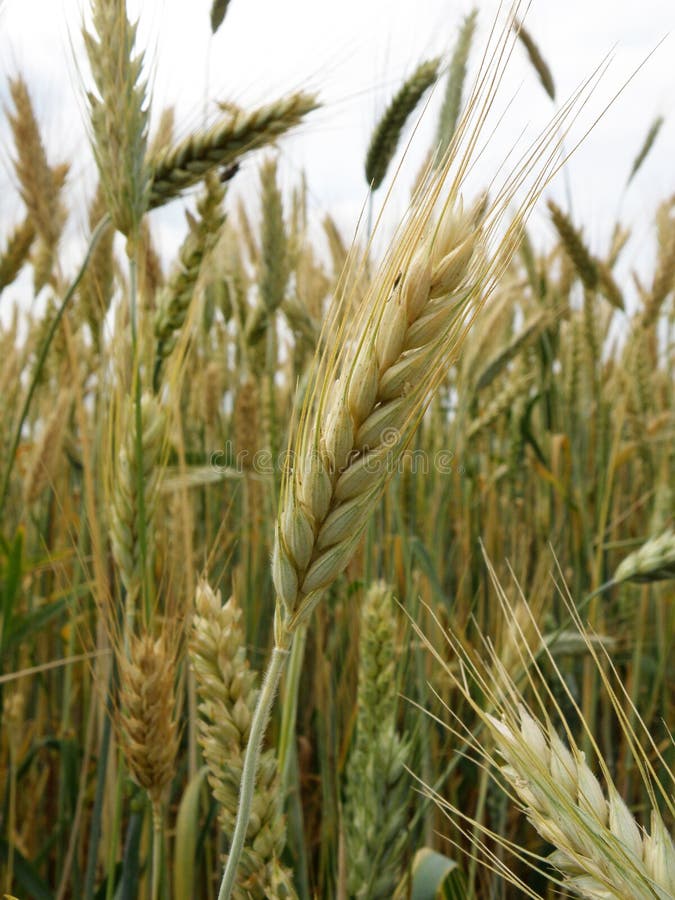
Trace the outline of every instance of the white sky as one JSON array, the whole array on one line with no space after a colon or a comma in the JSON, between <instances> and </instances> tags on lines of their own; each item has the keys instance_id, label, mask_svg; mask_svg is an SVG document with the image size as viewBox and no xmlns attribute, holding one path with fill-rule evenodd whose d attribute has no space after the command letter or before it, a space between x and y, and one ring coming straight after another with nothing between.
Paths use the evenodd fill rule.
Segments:
<instances>
[{"instance_id":1,"label":"white sky","mask_svg":"<svg viewBox=\"0 0 675 900\"><path fill-rule=\"evenodd\" d=\"M306 171L312 207L317 219L330 210L350 237L365 199L363 162L372 127L394 90L423 58L451 51L461 19L472 8L471 0L282 0L232 0L223 28L212 39L209 27L210 0L128 0L131 15L140 15L139 46L146 48L152 81L154 114L173 103L180 134L200 124L215 99L230 99L246 105L264 102L295 88L316 89L325 105L282 147L284 183L290 187ZM575 214L595 252L602 252L618 209L635 230L627 260L638 265L648 256L653 236L653 212L658 201L675 192L675 35L667 36L675 23L674 0L566 0L535 0L525 21L552 69L560 102L613 50L614 62L595 94L593 108L598 112L662 38L666 39L575 154L569 170ZM50 161L77 160L71 176L71 197L83 208L94 181L86 145L83 79L89 78L78 32L87 0L0 0L0 105L7 106L6 78L20 70L27 78L46 139ZM534 136L554 110L519 47L502 88L502 107L513 101L494 143L495 159L502 158L526 125ZM0 115L0 239L21 213L11 166L11 142L4 117ZM433 97L410 153L408 174L402 176L389 211L392 222L406 208L409 181L428 148L442 90ZM653 119L663 114L667 121L646 164L624 197L620 196L631 164ZM181 202L167 215L154 217L162 250L170 254L182 230ZM499 0L477 0L480 27L470 61L474 72ZM235 183L237 191L255 185L255 161L251 160ZM534 212L534 229L549 228L545 212ZM547 193L563 198L564 181L560 176ZM488 169L478 175L487 182Z\"/></svg>"}]
</instances>

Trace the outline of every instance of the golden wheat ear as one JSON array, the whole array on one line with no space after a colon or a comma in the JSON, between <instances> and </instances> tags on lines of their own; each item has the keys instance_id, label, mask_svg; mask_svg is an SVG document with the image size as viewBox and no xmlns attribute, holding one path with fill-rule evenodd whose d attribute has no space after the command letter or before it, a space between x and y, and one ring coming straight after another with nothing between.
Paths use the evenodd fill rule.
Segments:
<instances>
[{"instance_id":1,"label":"golden wheat ear","mask_svg":"<svg viewBox=\"0 0 675 900\"><path fill-rule=\"evenodd\" d=\"M120 674L120 711L119 720L122 748L134 780L147 791L157 815L167 789L175 773L175 762L178 751L179 731L176 713L175 683L176 673L176 660L169 644L161 637L155 640L146 632L139 637L131 639L128 656L121 657Z\"/></svg>"},{"instance_id":2,"label":"golden wheat ear","mask_svg":"<svg viewBox=\"0 0 675 900\"><path fill-rule=\"evenodd\" d=\"M199 701L199 742L207 765L212 793L218 804L219 821L227 839L231 840L236 815L243 761L257 695L258 675L250 666L246 656L241 609L232 597L223 605L219 592L214 592L203 579L197 587L189 644L190 659L196 676ZM280 865L279 859L285 843L285 823L279 804L280 782L275 754L271 749L263 753L254 802L255 814L248 831L237 882L233 896L241 900L294 896L290 873ZM272 893L280 889L286 884L286 893Z\"/></svg>"},{"instance_id":3,"label":"golden wheat ear","mask_svg":"<svg viewBox=\"0 0 675 900\"><path fill-rule=\"evenodd\" d=\"M626 708L640 722L639 716L622 688L607 653L583 625L570 600L566 604L578 636L598 670L619 727L623 732L651 803L649 832L628 808L553 656L554 641L545 639L531 616L524 624L522 603L515 612L490 566L491 578L512 637L517 639L522 678L507 670L486 636L483 659L451 632L446 632L446 650L435 649L414 622L415 629L479 719L484 729L470 733L447 707L453 732L498 774L512 804L524 814L544 840L553 845L554 851L547 857L529 854L454 807L433 791L427 792L455 823L464 822L463 829L488 865L519 886L523 887L503 862L497 867L495 854L477 835L486 835L540 872L546 862L558 873L548 873L553 882L588 900L631 898L638 900L665 900L675 892L675 847L665 825L660 805L672 816L675 810L670 793L674 780L671 772L669 783L659 782L644 745L663 763L661 754L643 725L641 739L631 725ZM580 719L583 736L593 749L593 761L581 750L557 698L562 695ZM552 672L555 685L545 672ZM529 890L526 896L539 896Z\"/></svg>"}]
</instances>

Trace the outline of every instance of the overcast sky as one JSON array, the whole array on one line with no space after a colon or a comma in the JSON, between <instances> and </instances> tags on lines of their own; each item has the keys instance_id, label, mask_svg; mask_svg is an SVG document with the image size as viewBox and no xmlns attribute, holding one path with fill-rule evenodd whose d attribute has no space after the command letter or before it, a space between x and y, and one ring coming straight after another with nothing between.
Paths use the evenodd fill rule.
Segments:
<instances>
[{"instance_id":1,"label":"overcast sky","mask_svg":"<svg viewBox=\"0 0 675 900\"><path fill-rule=\"evenodd\" d=\"M440 53L449 56L462 18L472 7L471 0L282 0L232 0L224 25L214 38L209 33L210 0L129 0L130 14L140 16L139 43L146 51L156 116L165 105L174 105L180 134L198 126L218 98L254 105L296 88L316 89L325 105L282 147L284 183L290 187L304 169L307 175L312 209L318 218L329 210L348 233L353 229L365 198L363 162L371 130L392 93L421 60ZM569 0L565 3L535 0L525 21L552 69L560 102L612 51L612 66L595 93L593 110L599 111L662 39L666 38L573 157L569 169L575 216L597 253L602 251L617 210L636 228L630 252L638 262L651 243L653 212L658 200L675 192L675 35L667 36L675 23L675 4L670 0ZM2 106L7 106L6 77L20 70L27 77L46 139L50 161L75 158L71 194L82 207L94 179L87 161L83 82L90 76L81 52L80 25L88 7L86 0L0 0L0 54ZM513 58L501 95L502 108L511 107L493 142L498 159L505 154L524 127L533 136L555 111L519 47ZM408 184L432 137L442 91L438 89L423 119L390 211L393 219L406 207ZM0 126L0 234L16 220L20 210L11 169L11 144L4 120ZM624 197L621 193L631 164L650 125L658 114L667 120L647 164ZM475 69L499 0L476 0L481 15L470 68ZM170 215L155 223L165 253L180 236L180 202ZM535 213L534 228L549 228L544 212ZM548 192L564 198L561 177ZM254 183L255 162L248 163L248 191ZM239 190L247 190L246 172L240 182ZM478 175L487 181L489 170Z\"/></svg>"}]
</instances>

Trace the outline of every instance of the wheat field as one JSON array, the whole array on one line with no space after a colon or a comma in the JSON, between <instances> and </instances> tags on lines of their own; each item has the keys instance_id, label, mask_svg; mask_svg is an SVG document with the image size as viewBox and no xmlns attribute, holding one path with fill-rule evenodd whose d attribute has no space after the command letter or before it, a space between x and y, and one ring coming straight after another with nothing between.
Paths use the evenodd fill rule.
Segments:
<instances>
[{"instance_id":1,"label":"wheat field","mask_svg":"<svg viewBox=\"0 0 675 900\"><path fill-rule=\"evenodd\" d=\"M668 193L649 214L650 254L639 272L624 264L647 227L617 218L603 247L550 185L565 177L567 157L590 136L581 122L588 103L603 90L599 67L568 97L557 96L555 74L525 17L528 3L505 4L482 45L480 5L457 17L446 55L421 57L381 107L362 166L367 202L350 234L328 210L317 221L306 179L281 177L285 137L307 130L322 111L321 93L304 85L247 107L213 98L213 114L202 127L183 127L171 107L151 119L152 67L124 0L91 0L84 29L83 106L96 185L87 198L86 234L74 258L70 236L81 165L59 158L45 133L32 87L19 70L8 76L5 110L16 219L0 223L0 888L15 900L315 900L510 900L520 898L675 899L674 659L675 589L675 195ZM475 189L474 164L500 140L500 84L518 53L551 106L550 116ZM398 225L386 211L401 190L396 170L421 116L437 117ZM628 152L617 198L640 183L664 123L659 115ZM159 246L156 223L170 210L183 210L180 245L170 260ZM228 27L228 0L214 0L209 23L214 34ZM255 186L253 198L236 190L244 171Z\"/></svg>"}]
</instances>

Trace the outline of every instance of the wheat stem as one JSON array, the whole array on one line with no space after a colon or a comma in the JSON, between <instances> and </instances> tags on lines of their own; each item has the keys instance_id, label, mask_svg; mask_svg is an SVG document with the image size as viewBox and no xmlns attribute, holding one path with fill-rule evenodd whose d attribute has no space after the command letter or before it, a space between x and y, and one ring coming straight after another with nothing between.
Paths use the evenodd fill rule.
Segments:
<instances>
[{"instance_id":1,"label":"wheat stem","mask_svg":"<svg viewBox=\"0 0 675 900\"><path fill-rule=\"evenodd\" d=\"M294 740L297 716L299 683L304 660L307 631L306 626L301 626L293 639L291 648L288 673L282 694L282 709L281 724L278 745L278 763L281 780L281 798L285 798L287 793L294 748Z\"/></svg>"},{"instance_id":2,"label":"wheat stem","mask_svg":"<svg viewBox=\"0 0 675 900\"><path fill-rule=\"evenodd\" d=\"M229 900L235 884L238 864L243 849L253 801L258 764L262 743L279 682L288 654L288 646L275 645L258 698L251 722L250 732L243 766L238 810L229 853L218 895L218 900Z\"/></svg>"},{"instance_id":3,"label":"wheat stem","mask_svg":"<svg viewBox=\"0 0 675 900\"><path fill-rule=\"evenodd\" d=\"M159 900L161 873L162 818L161 803L152 803L152 865L151 894L152 900Z\"/></svg>"}]
</instances>

